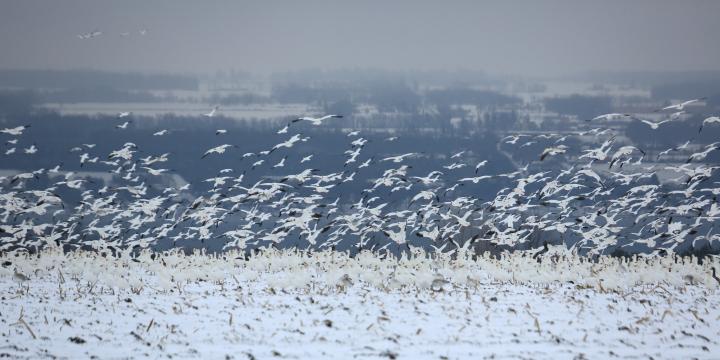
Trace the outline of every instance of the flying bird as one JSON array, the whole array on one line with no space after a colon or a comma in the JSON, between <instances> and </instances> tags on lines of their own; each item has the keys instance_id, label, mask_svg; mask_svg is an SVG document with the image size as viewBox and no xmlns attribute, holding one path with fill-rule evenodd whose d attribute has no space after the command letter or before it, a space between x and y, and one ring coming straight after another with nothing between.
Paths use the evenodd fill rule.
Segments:
<instances>
[{"instance_id":1,"label":"flying bird","mask_svg":"<svg viewBox=\"0 0 720 360\"><path fill-rule=\"evenodd\" d=\"M22 135L23 131L30 127L32 125L22 125L24 126L20 126L12 128L7 128L0 130L0 133L3 133L8 134L14 136L18 136Z\"/></svg>"},{"instance_id":2,"label":"flying bird","mask_svg":"<svg viewBox=\"0 0 720 360\"><path fill-rule=\"evenodd\" d=\"M712 116L705 119L703 121L700 127L698 132L701 132L704 126L708 124L712 124L715 123L720 124L720 117L716 116Z\"/></svg>"},{"instance_id":3,"label":"flying bird","mask_svg":"<svg viewBox=\"0 0 720 360\"><path fill-rule=\"evenodd\" d=\"M698 152L694 153L687 159L686 163L689 163L693 161L696 161L705 159L710 152L720 149L720 142L714 142L714 143L707 145L703 151Z\"/></svg>"},{"instance_id":4,"label":"flying bird","mask_svg":"<svg viewBox=\"0 0 720 360\"><path fill-rule=\"evenodd\" d=\"M566 153L567 149L568 149L567 146L563 145L559 145L554 147L549 147L543 150L540 157L540 161L542 161L548 156L552 156L560 154Z\"/></svg>"},{"instance_id":5,"label":"flying bird","mask_svg":"<svg viewBox=\"0 0 720 360\"><path fill-rule=\"evenodd\" d=\"M313 125L317 126L321 125L324 121L333 118L343 118L343 116L341 115L332 114L330 115L326 115L322 117L318 118L308 117L304 117L298 118L292 121L292 122L303 121L308 121L312 123Z\"/></svg>"},{"instance_id":6,"label":"flying bird","mask_svg":"<svg viewBox=\"0 0 720 360\"><path fill-rule=\"evenodd\" d=\"M486 160L484 160L480 162L475 166L475 172L473 173L477 174L480 168L486 165L488 161Z\"/></svg>"},{"instance_id":7,"label":"flying bird","mask_svg":"<svg viewBox=\"0 0 720 360\"><path fill-rule=\"evenodd\" d=\"M238 147L235 145L227 144L223 144L207 150L201 158L205 158L207 156L213 153L222 154L229 148L234 147Z\"/></svg>"},{"instance_id":8,"label":"flying bird","mask_svg":"<svg viewBox=\"0 0 720 360\"><path fill-rule=\"evenodd\" d=\"M472 177L462 178L457 181L462 182L472 182L475 184L479 183L480 181L488 179L491 179L495 176L486 175L482 175L484 176Z\"/></svg>"},{"instance_id":9,"label":"flying bird","mask_svg":"<svg viewBox=\"0 0 720 360\"><path fill-rule=\"evenodd\" d=\"M35 144L32 144L30 147L23 149L25 154L33 154L37 153L38 149Z\"/></svg>"},{"instance_id":10,"label":"flying bird","mask_svg":"<svg viewBox=\"0 0 720 360\"><path fill-rule=\"evenodd\" d=\"M403 161L404 161L405 158L411 157L417 155L417 153L408 153L400 155L389 157L380 160L383 161L391 161L395 163L399 163Z\"/></svg>"},{"instance_id":11,"label":"flying bird","mask_svg":"<svg viewBox=\"0 0 720 360\"><path fill-rule=\"evenodd\" d=\"M624 146L618 149L613 155L609 164L609 168L612 168L613 165L619 161L621 161L620 168L624 162L629 160L628 157L635 151L639 151L644 157L647 153L641 149L634 146L628 145L629 146Z\"/></svg>"},{"instance_id":12,"label":"flying bird","mask_svg":"<svg viewBox=\"0 0 720 360\"><path fill-rule=\"evenodd\" d=\"M76 35L78 39L84 40L91 39L99 36L102 35L102 32L97 30L94 30L94 31L86 33Z\"/></svg>"},{"instance_id":13,"label":"flying bird","mask_svg":"<svg viewBox=\"0 0 720 360\"><path fill-rule=\"evenodd\" d=\"M147 170L148 173L154 176L158 176L163 174L165 172L171 170L169 169L155 169L148 167L141 167L146 170Z\"/></svg>"},{"instance_id":14,"label":"flying bird","mask_svg":"<svg viewBox=\"0 0 720 360\"><path fill-rule=\"evenodd\" d=\"M686 108L685 107L691 104L706 100L706 96L701 98L693 99L682 102L678 104L667 106L663 108L656 110L657 111L671 110L682 111Z\"/></svg>"},{"instance_id":15,"label":"flying bird","mask_svg":"<svg viewBox=\"0 0 720 360\"><path fill-rule=\"evenodd\" d=\"M605 114L597 116L591 119L585 121L591 121L606 120L604 121L616 120L628 117L632 117L632 115L623 113L607 113L609 114Z\"/></svg>"},{"instance_id":16,"label":"flying bird","mask_svg":"<svg viewBox=\"0 0 720 360\"><path fill-rule=\"evenodd\" d=\"M219 109L219 106L216 106L208 113L203 114L204 117L208 117L209 118L214 117Z\"/></svg>"},{"instance_id":17,"label":"flying bird","mask_svg":"<svg viewBox=\"0 0 720 360\"><path fill-rule=\"evenodd\" d=\"M672 121L674 119L667 119L657 122L650 121L650 120L636 118L634 117L632 118L640 121L643 123L647 124L653 130L655 130L659 128L659 126L665 123Z\"/></svg>"},{"instance_id":18,"label":"flying bird","mask_svg":"<svg viewBox=\"0 0 720 360\"><path fill-rule=\"evenodd\" d=\"M296 134L291 137L291 138L284 142L278 144L273 147L268 153L268 154L280 148L290 148L294 146L297 142L302 141L306 141L310 138L301 138L301 134Z\"/></svg>"}]
</instances>

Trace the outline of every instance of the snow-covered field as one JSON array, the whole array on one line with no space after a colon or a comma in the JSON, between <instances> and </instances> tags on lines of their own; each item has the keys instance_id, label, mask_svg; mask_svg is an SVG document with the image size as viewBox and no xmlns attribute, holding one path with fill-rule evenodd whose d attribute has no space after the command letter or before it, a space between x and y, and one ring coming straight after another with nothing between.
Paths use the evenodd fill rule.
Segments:
<instances>
[{"instance_id":1,"label":"snow-covered field","mask_svg":"<svg viewBox=\"0 0 720 360\"><path fill-rule=\"evenodd\" d=\"M336 253L267 252L246 260L233 252L220 256L166 254L152 258L147 254L134 258L105 258L87 253L60 254L52 251L37 258L3 256L0 278L1 357L122 358L309 358L519 358L720 358L720 300L711 270L720 263L717 259L702 265L675 263L671 257L630 262L604 258L594 264L574 257L545 257L540 264L529 256L513 255L500 260L419 256L401 259L384 259L369 253L352 258Z\"/></svg>"}]
</instances>

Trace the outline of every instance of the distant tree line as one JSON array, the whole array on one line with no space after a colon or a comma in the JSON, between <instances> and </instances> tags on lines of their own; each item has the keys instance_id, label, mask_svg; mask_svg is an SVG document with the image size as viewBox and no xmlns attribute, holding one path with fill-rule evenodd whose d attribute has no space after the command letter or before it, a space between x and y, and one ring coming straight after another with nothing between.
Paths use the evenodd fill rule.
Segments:
<instances>
[{"instance_id":1,"label":"distant tree line","mask_svg":"<svg viewBox=\"0 0 720 360\"><path fill-rule=\"evenodd\" d=\"M195 77L183 75L157 74L121 73L84 70L0 70L0 87L27 88L35 89L52 88L88 88L107 87L122 90L198 90L199 81Z\"/></svg>"},{"instance_id":2,"label":"distant tree line","mask_svg":"<svg viewBox=\"0 0 720 360\"><path fill-rule=\"evenodd\" d=\"M587 96L575 94L570 96L546 98L544 101L545 108L550 111L563 115L574 115L583 120L591 119L597 115L609 113L613 111L613 107L609 96Z\"/></svg>"}]
</instances>

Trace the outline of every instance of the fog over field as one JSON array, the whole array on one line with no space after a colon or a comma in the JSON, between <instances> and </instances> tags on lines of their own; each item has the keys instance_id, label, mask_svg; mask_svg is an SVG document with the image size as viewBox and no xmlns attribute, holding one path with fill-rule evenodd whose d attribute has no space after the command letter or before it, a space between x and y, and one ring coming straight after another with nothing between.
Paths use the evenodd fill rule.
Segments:
<instances>
[{"instance_id":1,"label":"fog over field","mask_svg":"<svg viewBox=\"0 0 720 360\"><path fill-rule=\"evenodd\" d=\"M649 70L653 71L716 70L720 61L720 46L714 37L720 30L716 19L720 6L717 1L694 1L644 0L631 2L616 0L598 2L561 0L539 1L391 1L242 1L98 1L74 0L59 2L31 0L5 2L0 17L0 48L6 49L0 61L0 67L72 69L87 68L118 71L150 71L205 73L233 69L267 73L308 68L380 68L397 70L468 69L496 73L539 76L562 75L591 70ZM95 31L103 32L103 36L88 42L76 41L75 35ZM146 28L148 36L139 39L136 32Z\"/></svg>"}]
</instances>

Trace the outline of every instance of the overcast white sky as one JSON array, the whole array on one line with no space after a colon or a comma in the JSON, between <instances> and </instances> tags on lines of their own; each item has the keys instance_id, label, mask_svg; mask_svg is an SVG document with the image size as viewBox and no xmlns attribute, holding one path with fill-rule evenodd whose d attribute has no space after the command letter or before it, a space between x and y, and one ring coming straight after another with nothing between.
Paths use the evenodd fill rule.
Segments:
<instances>
[{"instance_id":1,"label":"overcast white sky","mask_svg":"<svg viewBox=\"0 0 720 360\"><path fill-rule=\"evenodd\" d=\"M593 70L720 70L720 1L615 0L607 1L564 0L542 1L422 1L418 0L380 1L298 1L294 0L242 1L131 0L115 1L83 0L0 0L0 68L94 69L120 71L211 72L230 69L269 72L308 68L467 69L485 70L491 73L534 75L553 75ZM91 40L78 40L76 34L101 30L103 35ZM148 28L148 36L140 37L137 33L140 28ZM134 33L128 37L119 36L126 31Z\"/></svg>"}]
</instances>

